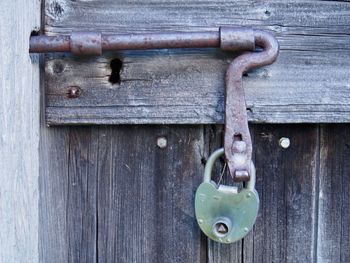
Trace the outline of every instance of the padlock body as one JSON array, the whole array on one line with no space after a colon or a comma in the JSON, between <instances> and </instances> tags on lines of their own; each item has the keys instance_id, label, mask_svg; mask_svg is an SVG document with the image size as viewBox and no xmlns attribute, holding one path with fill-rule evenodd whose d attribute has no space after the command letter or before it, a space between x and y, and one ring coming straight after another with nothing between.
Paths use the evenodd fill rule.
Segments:
<instances>
[{"instance_id":1,"label":"padlock body","mask_svg":"<svg viewBox=\"0 0 350 263\"><path fill-rule=\"evenodd\" d=\"M212 182L203 182L197 190L195 198L195 212L198 223L201 229L207 236L215 241L223 243L231 243L239 240L246 236L253 226L257 217L259 206L259 196L255 189L248 189L244 188L238 193L226 191L222 191L217 187L215 183L211 181Z\"/></svg>"}]
</instances>

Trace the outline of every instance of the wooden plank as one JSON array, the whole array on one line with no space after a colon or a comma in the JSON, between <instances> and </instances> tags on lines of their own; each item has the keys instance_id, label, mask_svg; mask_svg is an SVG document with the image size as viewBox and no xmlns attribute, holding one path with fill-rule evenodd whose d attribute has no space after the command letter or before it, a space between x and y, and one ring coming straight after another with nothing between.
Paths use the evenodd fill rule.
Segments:
<instances>
[{"instance_id":1,"label":"wooden plank","mask_svg":"<svg viewBox=\"0 0 350 263\"><path fill-rule=\"evenodd\" d=\"M146 126L141 129L137 126L125 126L117 128L100 128L99 133L98 194L98 262L206 262L206 244L205 239L201 239L201 234L194 215L194 196L196 188L202 179L203 169L201 162L203 151L203 136L201 127L172 127ZM157 138L161 136L167 137L167 147L162 149L157 146Z\"/></svg>"},{"instance_id":2,"label":"wooden plank","mask_svg":"<svg viewBox=\"0 0 350 263\"><path fill-rule=\"evenodd\" d=\"M310 1L306 0L294 2L241 0L237 1L177 1L153 0L141 4L128 1L80 1L48 0L46 4L46 18L45 33L51 35L80 30L96 30L104 32L187 31L210 29L229 24L251 26L271 31L277 36L281 46L280 56L274 65L250 72L244 79L249 117L254 122L280 123L325 122L350 122L349 105L350 94L348 69L350 61L349 42L349 3L338 1ZM169 50L142 52L122 52L110 53L98 58L80 59L65 55L49 57L46 62L47 103L46 112L46 119L49 124L68 124L167 123L223 123L223 102L224 72L234 55L212 50ZM111 73L110 63L113 58L122 59L121 83L112 85L109 81ZM67 86L76 85L82 89L81 97L74 99L67 99Z\"/></svg>"},{"instance_id":3,"label":"wooden plank","mask_svg":"<svg viewBox=\"0 0 350 263\"><path fill-rule=\"evenodd\" d=\"M314 125L282 126L261 126L255 125L253 129L255 152L255 162L257 169L257 190L260 194L261 204L260 212L253 232L244 241L245 248L244 250L245 258L244 262L315 262L314 253L316 231L314 227L317 214L316 200L318 163L318 128ZM281 137L286 137L290 139L291 143L290 147L286 149L281 148L278 143Z\"/></svg>"},{"instance_id":4,"label":"wooden plank","mask_svg":"<svg viewBox=\"0 0 350 263\"><path fill-rule=\"evenodd\" d=\"M39 162L38 153L40 128L39 121L39 75L38 56L32 56L32 61L28 53L29 38L31 31L40 25L40 1L17 0L19 1L0 1L0 139L0 224L1 228L0 235L0 262L38 262L39 255L38 250L39 239L38 234L38 220L39 186L38 182L39 172Z\"/></svg>"},{"instance_id":5,"label":"wooden plank","mask_svg":"<svg viewBox=\"0 0 350 263\"><path fill-rule=\"evenodd\" d=\"M88 128L71 128L69 135L69 161L68 180L67 213L66 219L68 226L67 232L68 236L68 256L69 262L96 262L97 256L97 249L96 245L97 235L97 186L98 142L98 132L96 129Z\"/></svg>"},{"instance_id":6,"label":"wooden plank","mask_svg":"<svg viewBox=\"0 0 350 263\"><path fill-rule=\"evenodd\" d=\"M257 220L253 230L242 242L243 250L242 258L238 257L237 244L233 244L225 247L215 244L209 251L209 255L214 252L216 256L210 257L210 262L229 262L234 259L240 262L314 262L314 254L316 230L313 226L316 220L317 209L316 204L316 189L318 146L318 128L313 125L284 126L270 125L255 125L251 127L254 143L255 164L257 169L257 183L256 188L260 197L261 205ZM288 149L281 148L278 142L281 137L288 137L292 143Z\"/></svg>"},{"instance_id":7,"label":"wooden plank","mask_svg":"<svg viewBox=\"0 0 350 263\"><path fill-rule=\"evenodd\" d=\"M40 201L39 212L40 217L39 226L40 224L39 232L40 244L39 248L40 256L40 262L50 262L55 263L64 262L68 262L69 241L68 236L68 231L70 222L67 221L68 215L68 200L69 142L69 128L60 127L53 129L42 128L40 143L40 176L39 180L40 188Z\"/></svg>"},{"instance_id":8,"label":"wooden plank","mask_svg":"<svg viewBox=\"0 0 350 263\"><path fill-rule=\"evenodd\" d=\"M319 190L319 204L318 231L317 262L323 263L330 262L348 262L350 255L350 201L350 189L349 185L350 175L350 148L349 144L350 136L350 125L328 125L323 127L321 134L320 169Z\"/></svg>"},{"instance_id":9,"label":"wooden plank","mask_svg":"<svg viewBox=\"0 0 350 263\"><path fill-rule=\"evenodd\" d=\"M41 158L42 162L40 182L41 187L40 210L40 258L42 262L134 262L204 262L207 256L206 247L206 240L201 234L194 216L194 192L202 179L203 167L201 160L204 150L202 127L152 127L124 126L99 128L86 127L56 128L45 129L42 134ZM158 136L166 136L168 145L166 149L160 149L157 145Z\"/></svg>"},{"instance_id":10,"label":"wooden plank","mask_svg":"<svg viewBox=\"0 0 350 263\"><path fill-rule=\"evenodd\" d=\"M42 143L46 146L41 148L43 166L42 164L40 183L41 183L40 222L40 236L41 242L40 253L42 262L96 262L97 254L96 246L97 234L97 175L98 133L97 129L87 127L83 128L72 128L50 129L43 132L42 137Z\"/></svg>"}]
</instances>

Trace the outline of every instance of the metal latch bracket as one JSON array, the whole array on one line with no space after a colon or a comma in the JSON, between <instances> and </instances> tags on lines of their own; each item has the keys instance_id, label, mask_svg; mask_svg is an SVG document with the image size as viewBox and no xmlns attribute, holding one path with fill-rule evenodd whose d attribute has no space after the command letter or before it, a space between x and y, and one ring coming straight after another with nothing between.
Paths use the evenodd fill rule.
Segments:
<instances>
[{"instance_id":1,"label":"metal latch bracket","mask_svg":"<svg viewBox=\"0 0 350 263\"><path fill-rule=\"evenodd\" d=\"M174 48L201 48L218 47L226 51L252 51L242 54L233 60L226 73L225 88L225 132L224 145L225 155L231 175L235 181L248 181L250 177L249 170L252 154L252 144L248 126L247 112L244 91L242 85L242 78L243 74L253 68L259 67L273 63L276 59L278 54L279 46L277 41L273 35L265 31L248 28L225 26L213 31L189 32L176 32L166 33L162 32L152 33L130 34L104 34L97 32L73 32L69 35L47 36L42 35L36 36L31 36L29 52L34 53L63 52L70 52L78 56L93 56L100 55L105 51ZM261 50L255 50L258 46Z\"/></svg>"}]
</instances>

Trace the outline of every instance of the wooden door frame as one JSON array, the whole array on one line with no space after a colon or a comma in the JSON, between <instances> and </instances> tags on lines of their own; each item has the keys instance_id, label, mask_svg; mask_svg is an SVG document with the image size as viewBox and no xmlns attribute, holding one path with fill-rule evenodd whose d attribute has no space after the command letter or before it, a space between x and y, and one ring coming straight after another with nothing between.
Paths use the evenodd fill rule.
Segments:
<instances>
[{"instance_id":1,"label":"wooden door frame","mask_svg":"<svg viewBox=\"0 0 350 263\"><path fill-rule=\"evenodd\" d=\"M32 31L40 29L40 1L28 1L24 0L14 1L0 1L0 88L1 92L0 101L0 129L1 133L0 168L0 223L1 227L0 236L0 262L39 262L39 256L39 145L40 133L42 129L40 125L40 94L39 55L28 55L29 37Z\"/></svg>"}]
</instances>

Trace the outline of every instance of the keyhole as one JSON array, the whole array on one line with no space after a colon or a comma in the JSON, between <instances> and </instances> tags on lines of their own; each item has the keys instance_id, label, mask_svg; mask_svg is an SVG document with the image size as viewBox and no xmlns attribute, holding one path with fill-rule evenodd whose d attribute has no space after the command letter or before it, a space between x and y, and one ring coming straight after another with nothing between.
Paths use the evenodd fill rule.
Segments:
<instances>
[{"instance_id":1,"label":"keyhole","mask_svg":"<svg viewBox=\"0 0 350 263\"><path fill-rule=\"evenodd\" d=\"M225 237L228 233L230 230L230 226L228 225L232 225L226 220L218 220L213 226L213 231L214 235L218 237L219 238Z\"/></svg>"},{"instance_id":2,"label":"keyhole","mask_svg":"<svg viewBox=\"0 0 350 263\"><path fill-rule=\"evenodd\" d=\"M110 65L111 70L111 74L109 78L109 82L112 84L120 84L121 80L120 74L123 64L123 62L118 58L114 58L116 59L111 60Z\"/></svg>"},{"instance_id":3,"label":"keyhole","mask_svg":"<svg viewBox=\"0 0 350 263\"><path fill-rule=\"evenodd\" d=\"M216 230L219 234L224 235L228 233L228 226L225 224L221 222L219 223L218 223L215 225L216 229Z\"/></svg>"}]
</instances>

